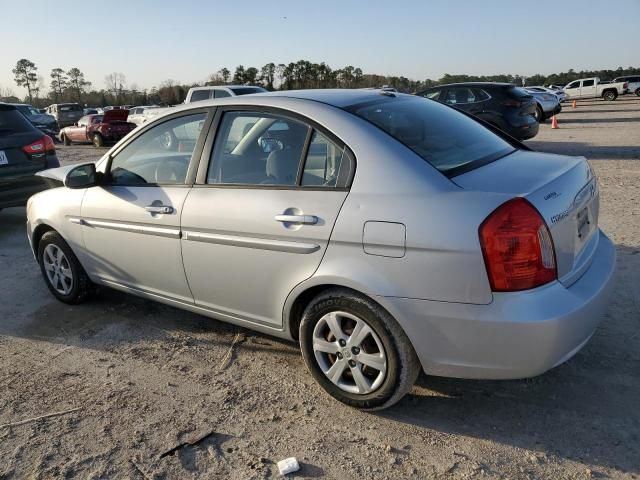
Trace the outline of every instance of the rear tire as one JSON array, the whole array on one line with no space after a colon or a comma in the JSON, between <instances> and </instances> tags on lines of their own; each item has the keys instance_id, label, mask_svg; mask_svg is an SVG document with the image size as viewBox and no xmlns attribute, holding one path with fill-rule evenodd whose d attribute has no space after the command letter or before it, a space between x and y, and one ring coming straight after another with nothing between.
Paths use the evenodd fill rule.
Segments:
<instances>
[{"instance_id":1,"label":"rear tire","mask_svg":"<svg viewBox=\"0 0 640 480\"><path fill-rule=\"evenodd\" d=\"M379 410L389 407L399 401L411 389L421 370L420 363L408 337L392 316L379 305L367 297L351 290L340 288L334 288L321 293L310 302L303 313L300 329L300 341L303 358L311 374L324 390L336 399L352 407L367 410Z\"/></svg>"},{"instance_id":2,"label":"rear tire","mask_svg":"<svg viewBox=\"0 0 640 480\"><path fill-rule=\"evenodd\" d=\"M71 142L66 135L63 134L62 137L63 144L66 146L70 146L71 144Z\"/></svg>"},{"instance_id":3,"label":"rear tire","mask_svg":"<svg viewBox=\"0 0 640 480\"><path fill-rule=\"evenodd\" d=\"M540 105L537 105L536 108L534 115L534 117L538 123L543 123L545 119L543 110L542 109Z\"/></svg>"},{"instance_id":4,"label":"rear tire","mask_svg":"<svg viewBox=\"0 0 640 480\"><path fill-rule=\"evenodd\" d=\"M46 284L53 295L62 302L70 304L78 304L87 299L93 291L94 287L79 261L65 240L56 231L49 231L43 235L38 245L37 259Z\"/></svg>"},{"instance_id":5,"label":"rear tire","mask_svg":"<svg viewBox=\"0 0 640 480\"><path fill-rule=\"evenodd\" d=\"M636 96L640 97L640 88L637 88L635 92Z\"/></svg>"},{"instance_id":6,"label":"rear tire","mask_svg":"<svg viewBox=\"0 0 640 480\"><path fill-rule=\"evenodd\" d=\"M603 93L603 99L607 101L615 101L617 97L617 92L613 91L614 90L610 90Z\"/></svg>"},{"instance_id":7,"label":"rear tire","mask_svg":"<svg viewBox=\"0 0 640 480\"><path fill-rule=\"evenodd\" d=\"M92 136L92 142L94 146L94 147L99 148L104 146L104 141L102 136L98 133L94 133Z\"/></svg>"}]
</instances>

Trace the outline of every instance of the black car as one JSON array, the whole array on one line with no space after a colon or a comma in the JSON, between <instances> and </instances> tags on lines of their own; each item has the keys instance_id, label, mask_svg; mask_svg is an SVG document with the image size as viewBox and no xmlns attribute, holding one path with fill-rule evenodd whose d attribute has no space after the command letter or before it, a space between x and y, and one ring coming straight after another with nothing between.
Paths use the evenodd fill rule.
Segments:
<instances>
[{"instance_id":1,"label":"black car","mask_svg":"<svg viewBox=\"0 0 640 480\"><path fill-rule=\"evenodd\" d=\"M38 171L60 166L52 139L33 126L14 106L0 103L0 209L8 207L24 205L31 195L47 188L44 179L35 175Z\"/></svg>"},{"instance_id":2,"label":"black car","mask_svg":"<svg viewBox=\"0 0 640 480\"><path fill-rule=\"evenodd\" d=\"M539 125L534 116L536 111L536 102L532 95L512 84L505 83L478 82L441 85L420 92L416 94L443 103L469 113L503 131L514 138L521 140L532 138L538 133Z\"/></svg>"}]
</instances>

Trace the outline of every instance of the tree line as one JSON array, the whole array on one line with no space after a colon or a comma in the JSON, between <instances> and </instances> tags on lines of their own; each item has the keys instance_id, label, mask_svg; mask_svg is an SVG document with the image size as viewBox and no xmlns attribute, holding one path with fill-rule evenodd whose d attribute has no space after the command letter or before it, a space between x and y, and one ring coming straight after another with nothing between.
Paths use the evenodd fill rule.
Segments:
<instances>
[{"instance_id":1,"label":"tree line","mask_svg":"<svg viewBox=\"0 0 640 480\"><path fill-rule=\"evenodd\" d=\"M402 92L412 93L435 85L474 81L508 82L518 85L544 85L553 84L564 85L578 78L599 77L603 80L611 80L616 77L627 75L640 75L640 68L630 67L613 70L575 71L571 69L566 72L545 75L539 74L528 76L509 74L482 76L446 73L439 79L413 80L403 76L392 76L364 73L361 68L349 65L335 70L325 62L317 63L304 60L287 64L270 62L260 68L238 65L233 72L225 67L210 75L204 85L216 85L235 84L261 86L269 90L283 90L317 88L364 88L388 85ZM13 71L15 84L28 90L23 100L17 97L10 88L0 88L0 101L11 102L28 102L39 108L55 103L74 102L91 106L122 105L147 105L151 104L170 105L181 103L185 98L189 88L199 84L182 84L168 79L149 89L140 89L135 83L127 84L126 76L119 72L110 73L104 77L105 88L95 89L90 81L86 80L83 72L77 67L66 68L56 67L50 71L48 84L38 72L37 65L28 59L19 59Z\"/></svg>"}]
</instances>

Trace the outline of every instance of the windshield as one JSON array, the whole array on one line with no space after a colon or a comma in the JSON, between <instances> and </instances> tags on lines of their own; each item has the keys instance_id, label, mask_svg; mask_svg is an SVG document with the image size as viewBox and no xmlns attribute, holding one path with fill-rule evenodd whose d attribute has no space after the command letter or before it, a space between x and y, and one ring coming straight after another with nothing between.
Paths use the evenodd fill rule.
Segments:
<instances>
[{"instance_id":1,"label":"windshield","mask_svg":"<svg viewBox=\"0 0 640 480\"><path fill-rule=\"evenodd\" d=\"M430 100L419 97L405 97L375 101L346 108L352 113L375 125L406 146L444 174L452 176L493 161L514 151L514 147L479 123L454 109Z\"/></svg>"}]
</instances>

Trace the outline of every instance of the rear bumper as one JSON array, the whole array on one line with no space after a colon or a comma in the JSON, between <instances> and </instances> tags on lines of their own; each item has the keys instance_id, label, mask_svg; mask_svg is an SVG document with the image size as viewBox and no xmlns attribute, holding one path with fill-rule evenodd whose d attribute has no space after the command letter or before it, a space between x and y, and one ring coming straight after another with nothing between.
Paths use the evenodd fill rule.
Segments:
<instances>
[{"instance_id":1,"label":"rear bumper","mask_svg":"<svg viewBox=\"0 0 640 480\"><path fill-rule=\"evenodd\" d=\"M568 288L557 282L526 292L494 293L492 303L487 305L464 304L383 297L380 301L395 317L406 331L427 374L450 377L484 379L512 379L536 376L569 359L583 347L591 337L605 312L612 291L616 259L615 246L601 231L599 243L591 264L582 277Z\"/></svg>"},{"instance_id":2,"label":"rear bumper","mask_svg":"<svg viewBox=\"0 0 640 480\"><path fill-rule=\"evenodd\" d=\"M532 121L521 125L516 126L510 125L507 132L509 134L515 138L520 140L524 140L529 139L535 137L538 133L539 129L539 125L537 121L532 117L531 118Z\"/></svg>"}]
</instances>

